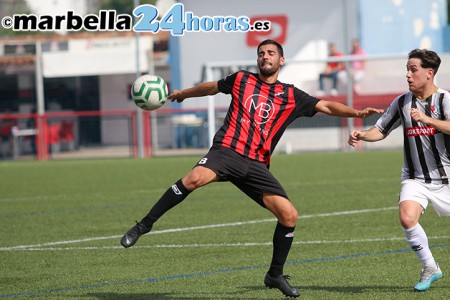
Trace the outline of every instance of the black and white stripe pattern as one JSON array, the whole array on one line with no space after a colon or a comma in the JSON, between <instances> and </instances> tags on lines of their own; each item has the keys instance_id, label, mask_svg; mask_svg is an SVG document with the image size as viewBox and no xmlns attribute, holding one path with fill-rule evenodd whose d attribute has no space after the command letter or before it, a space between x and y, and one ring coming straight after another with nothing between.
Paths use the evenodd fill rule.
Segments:
<instances>
[{"instance_id":1,"label":"black and white stripe pattern","mask_svg":"<svg viewBox=\"0 0 450 300\"><path fill-rule=\"evenodd\" d=\"M450 93L442 89L438 89L434 94L424 100L416 99L411 92L401 95L394 100L388 109L380 118L375 125L383 134L387 135L398 126L402 125L404 130L404 163L402 171L402 180L409 179L416 179L426 183L448 184L450 176L450 136L443 133L430 126L412 120L410 113L412 108L417 108L428 116L442 120L450 120Z\"/></svg>"}]
</instances>

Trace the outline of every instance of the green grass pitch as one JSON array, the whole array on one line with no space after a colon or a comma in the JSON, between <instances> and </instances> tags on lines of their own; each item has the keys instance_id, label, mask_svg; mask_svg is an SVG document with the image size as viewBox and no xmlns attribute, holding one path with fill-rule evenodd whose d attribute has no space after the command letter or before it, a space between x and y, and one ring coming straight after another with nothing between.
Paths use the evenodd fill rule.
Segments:
<instances>
[{"instance_id":1,"label":"green grass pitch","mask_svg":"<svg viewBox=\"0 0 450 300\"><path fill-rule=\"evenodd\" d=\"M107 300L144 299L284 299L280 291L264 288L263 279L269 265L272 251L271 240L276 221L269 212L261 208L229 183L214 183L195 191L182 203L167 213L155 225L151 233L142 237L134 247L126 250L119 245L120 237L138 220L142 218L164 191L190 170L200 156L134 160L124 159L50 161L46 162L22 161L0 163L0 299L94 299ZM411 288L419 278L421 266L414 253L409 250L398 220L397 201L400 185L400 171L403 157L401 151L373 151L369 152L317 153L273 156L271 170L284 186L300 214L293 246L284 272L292 277L290 282L302 292L301 299L448 299L450 292L450 247L450 218L439 218L430 207L420 221L427 232L432 250L445 276L426 293L414 293Z\"/></svg>"}]
</instances>

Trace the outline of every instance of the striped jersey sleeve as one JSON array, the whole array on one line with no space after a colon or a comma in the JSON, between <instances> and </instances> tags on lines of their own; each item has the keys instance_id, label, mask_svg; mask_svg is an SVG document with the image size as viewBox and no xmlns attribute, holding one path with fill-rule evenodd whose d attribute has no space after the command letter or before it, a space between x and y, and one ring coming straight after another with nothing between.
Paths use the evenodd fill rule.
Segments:
<instances>
[{"instance_id":1,"label":"striped jersey sleeve","mask_svg":"<svg viewBox=\"0 0 450 300\"><path fill-rule=\"evenodd\" d=\"M398 105L399 99L405 96L403 94L395 99L384 113L378 120L375 125L380 131L382 133L385 135L388 135L401 124L400 113L399 115Z\"/></svg>"}]
</instances>

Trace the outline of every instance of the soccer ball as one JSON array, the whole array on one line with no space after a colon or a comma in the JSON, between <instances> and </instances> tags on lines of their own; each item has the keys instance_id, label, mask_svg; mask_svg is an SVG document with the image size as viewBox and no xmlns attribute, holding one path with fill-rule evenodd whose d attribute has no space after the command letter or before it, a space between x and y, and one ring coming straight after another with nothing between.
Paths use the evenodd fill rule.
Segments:
<instances>
[{"instance_id":1,"label":"soccer ball","mask_svg":"<svg viewBox=\"0 0 450 300\"><path fill-rule=\"evenodd\" d=\"M166 82L160 76L146 74L136 79L132 85L131 90L131 95L132 99L136 105L142 109L147 110L154 110L160 108L166 101L168 94L168 88Z\"/></svg>"}]
</instances>

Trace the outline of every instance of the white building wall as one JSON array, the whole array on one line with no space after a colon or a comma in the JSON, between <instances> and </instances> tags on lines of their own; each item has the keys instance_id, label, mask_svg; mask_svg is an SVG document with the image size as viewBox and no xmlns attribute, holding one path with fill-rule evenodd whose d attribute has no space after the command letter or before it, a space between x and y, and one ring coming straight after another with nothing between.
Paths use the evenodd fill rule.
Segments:
<instances>
[{"instance_id":1,"label":"white building wall","mask_svg":"<svg viewBox=\"0 0 450 300\"><path fill-rule=\"evenodd\" d=\"M289 59L323 59L327 57L327 42L334 42L343 53L350 45L351 39L357 37L357 1L353 0L345 1L327 0L303 1L279 0L275 2L270 0L228 0L225 6L221 0L204 1L200 0L187 0L182 2L185 7L185 11L193 12L197 17L210 16L247 16L251 18L265 19L286 20L286 25L282 21L272 22L272 31L263 33L246 32L242 33L218 32L188 32L179 38L180 75L181 88L189 87L201 81L201 74L202 66L208 62L228 62L233 67L233 61L254 61L256 65L257 51L254 41L260 41L270 38L279 41L284 48L287 65L280 75L280 80L298 85L301 81L310 80L317 75L322 66L318 64L304 68L300 66L289 67ZM182 107L206 107L206 101L194 101L183 102ZM227 106L229 102L227 97L217 97L217 106Z\"/></svg>"},{"instance_id":2,"label":"white building wall","mask_svg":"<svg viewBox=\"0 0 450 300\"><path fill-rule=\"evenodd\" d=\"M100 76L100 106L101 110L128 110L136 108L132 100L129 99L129 88L136 76L133 74L126 74L122 75L106 75ZM130 133L130 119L122 119L106 117L102 118L101 129L102 143L106 145L123 145L129 143Z\"/></svg>"}]
</instances>

